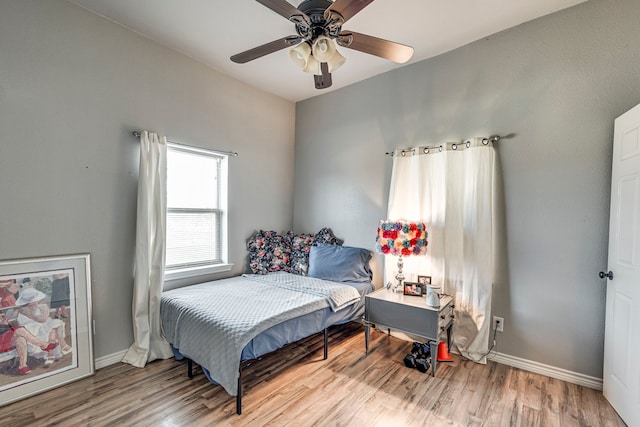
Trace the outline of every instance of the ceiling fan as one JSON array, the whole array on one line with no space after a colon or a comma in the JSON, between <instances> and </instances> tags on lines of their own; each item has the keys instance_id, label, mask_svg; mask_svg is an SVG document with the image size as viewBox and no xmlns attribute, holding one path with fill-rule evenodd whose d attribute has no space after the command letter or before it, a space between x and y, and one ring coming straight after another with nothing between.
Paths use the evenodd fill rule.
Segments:
<instances>
[{"instance_id":1,"label":"ceiling fan","mask_svg":"<svg viewBox=\"0 0 640 427\"><path fill-rule=\"evenodd\" d=\"M293 61L305 71L314 74L315 88L320 89L330 87L332 83L331 73L345 62L345 58L337 52L335 44L403 64L412 57L414 51L412 47L352 31L342 30L342 25L374 0L303 0L297 8L285 0L255 0L294 23L297 35L290 35L234 55L230 59L237 63L245 63L282 49L291 47L290 55Z\"/></svg>"}]
</instances>

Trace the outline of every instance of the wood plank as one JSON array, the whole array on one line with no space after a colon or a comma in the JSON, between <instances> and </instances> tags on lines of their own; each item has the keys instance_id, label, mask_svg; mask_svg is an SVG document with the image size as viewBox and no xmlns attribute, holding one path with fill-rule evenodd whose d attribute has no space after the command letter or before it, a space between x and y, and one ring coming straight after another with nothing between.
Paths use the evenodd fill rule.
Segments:
<instances>
[{"instance_id":1,"label":"wood plank","mask_svg":"<svg viewBox=\"0 0 640 427\"><path fill-rule=\"evenodd\" d=\"M98 370L96 375L0 408L0 425L149 426L161 425L180 426L310 425L327 426L382 426L393 425L416 426L557 426L625 426L600 392L492 362L482 366L455 356L455 362L439 364L437 378L403 366L403 358L410 350L412 344L381 333L372 333L369 354L365 354L363 327L352 323L329 329L329 360L322 360L322 335L316 335L279 350L243 369L244 405L242 416L235 415L235 398L228 395L221 387L210 384L196 365L193 380L187 377L186 364L173 359L151 362L144 370L121 363Z\"/></svg>"}]
</instances>

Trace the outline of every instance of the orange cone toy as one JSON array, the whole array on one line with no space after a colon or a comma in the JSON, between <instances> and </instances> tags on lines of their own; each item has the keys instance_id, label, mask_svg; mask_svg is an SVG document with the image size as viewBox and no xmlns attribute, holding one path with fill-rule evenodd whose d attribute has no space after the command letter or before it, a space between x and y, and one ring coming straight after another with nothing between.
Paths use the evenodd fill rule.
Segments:
<instances>
[{"instance_id":1,"label":"orange cone toy","mask_svg":"<svg viewBox=\"0 0 640 427\"><path fill-rule=\"evenodd\" d=\"M439 342L438 348L437 361L440 362L450 362L454 361L454 359L449 353L445 342Z\"/></svg>"}]
</instances>

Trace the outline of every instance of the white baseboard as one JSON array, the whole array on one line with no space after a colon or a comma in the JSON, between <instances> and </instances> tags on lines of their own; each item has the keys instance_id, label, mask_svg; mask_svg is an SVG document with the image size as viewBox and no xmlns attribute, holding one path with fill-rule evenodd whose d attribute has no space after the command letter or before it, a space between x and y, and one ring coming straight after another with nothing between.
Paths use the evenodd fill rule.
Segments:
<instances>
[{"instance_id":1,"label":"white baseboard","mask_svg":"<svg viewBox=\"0 0 640 427\"><path fill-rule=\"evenodd\" d=\"M488 360L514 367L538 374L547 376L579 385L598 390L603 390L603 382L601 378L594 377L570 371L552 366L513 356L500 353L494 353ZM95 368L99 369L121 362L127 350L122 351L95 359Z\"/></svg>"},{"instance_id":2,"label":"white baseboard","mask_svg":"<svg viewBox=\"0 0 640 427\"><path fill-rule=\"evenodd\" d=\"M123 358L127 352L126 348L125 350L95 359L95 370L99 369L121 362Z\"/></svg>"},{"instance_id":3,"label":"white baseboard","mask_svg":"<svg viewBox=\"0 0 640 427\"><path fill-rule=\"evenodd\" d=\"M603 390L603 379L574 372L548 365L517 357L500 353L496 353L487 359L495 362L543 375L575 384L598 390Z\"/></svg>"},{"instance_id":4,"label":"white baseboard","mask_svg":"<svg viewBox=\"0 0 640 427\"><path fill-rule=\"evenodd\" d=\"M603 390L603 382L602 378L593 377L556 367L525 359L501 353L492 353L487 359L492 361L524 370L530 372L543 375L578 385L598 390ZM391 330L391 335L404 340L409 341L421 340L422 338L410 336L402 332ZM387 333L387 327L378 325L378 330L382 333ZM459 354L454 347L451 351L451 353Z\"/></svg>"}]
</instances>

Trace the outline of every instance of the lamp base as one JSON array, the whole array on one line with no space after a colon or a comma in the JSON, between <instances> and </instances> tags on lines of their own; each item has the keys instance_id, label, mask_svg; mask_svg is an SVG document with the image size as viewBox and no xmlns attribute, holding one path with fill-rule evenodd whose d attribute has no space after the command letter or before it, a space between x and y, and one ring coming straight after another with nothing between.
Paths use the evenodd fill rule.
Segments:
<instances>
[{"instance_id":1,"label":"lamp base","mask_svg":"<svg viewBox=\"0 0 640 427\"><path fill-rule=\"evenodd\" d=\"M394 289L394 292L403 292L403 285L405 278L402 271L403 267L403 258L401 254L398 258L398 271L395 277L398 282L397 283Z\"/></svg>"}]
</instances>

